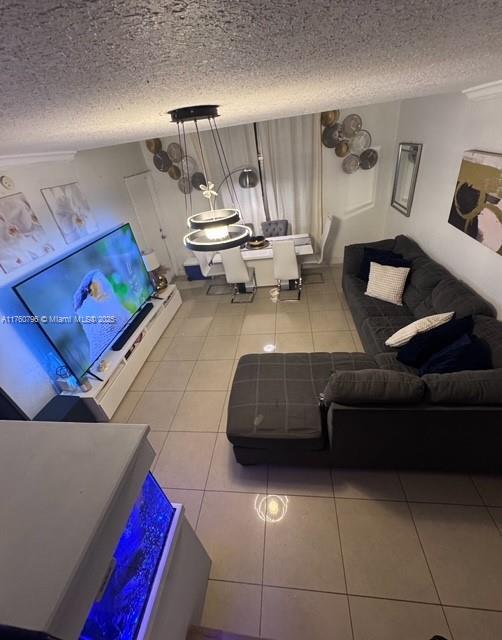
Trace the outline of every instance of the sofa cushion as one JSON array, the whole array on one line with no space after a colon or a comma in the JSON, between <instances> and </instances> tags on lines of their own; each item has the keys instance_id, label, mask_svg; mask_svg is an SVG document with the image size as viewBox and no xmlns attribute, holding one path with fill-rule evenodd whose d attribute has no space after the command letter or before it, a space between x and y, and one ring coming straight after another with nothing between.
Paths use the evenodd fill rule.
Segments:
<instances>
[{"instance_id":1,"label":"sofa cushion","mask_svg":"<svg viewBox=\"0 0 502 640\"><path fill-rule=\"evenodd\" d=\"M370 273L366 290L365 295L389 302L392 304L402 306L402 296L410 270L410 267L399 267L383 265L376 262L372 262L370 268Z\"/></svg>"},{"instance_id":2,"label":"sofa cushion","mask_svg":"<svg viewBox=\"0 0 502 640\"><path fill-rule=\"evenodd\" d=\"M357 275L361 280L367 281L369 277L371 262L375 262L379 264L398 267L411 267L411 262L403 259L402 256L391 251L385 251L376 249L369 247L365 247L361 264L360 269Z\"/></svg>"},{"instance_id":3,"label":"sofa cushion","mask_svg":"<svg viewBox=\"0 0 502 640\"><path fill-rule=\"evenodd\" d=\"M502 368L502 322L495 319L484 316L475 316L474 319L473 335L475 335L486 342L490 349L493 368Z\"/></svg>"},{"instance_id":4,"label":"sofa cushion","mask_svg":"<svg viewBox=\"0 0 502 640\"><path fill-rule=\"evenodd\" d=\"M418 375L418 371L416 368L405 365L397 360L397 352L384 352L375 355L374 358L378 365L382 369L386 369L411 374Z\"/></svg>"},{"instance_id":5,"label":"sofa cushion","mask_svg":"<svg viewBox=\"0 0 502 640\"><path fill-rule=\"evenodd\" d=\"M392 238L379 241L355 244L344 246L343 272L344 278L348 275L357 276L363 257L365 248L372 248L384 251L393 251L395 240L396 239Z\"/></svg>"},{"instance_id":6,"label":"sofa cushion","mask_svg":"<svg viewBox=\"0 0 502 640\"><path fill-rule=\"evenodd\" d=\"M475 336L464 334L452 343L448 345L438 352L433 354L425 363L420 366L419 371L420 376L431 373L447 373L468 370L484 370L492 368L490 353L488 345L483 341Z\"/></svg>"},{"instance_id":7,"label":"sofa cushion","mask_svg":"<svg viewBox=\"0 0 502 640\"><path fill-rule=\"evenodd\" d=\"M394 247L393 250L397 253L401 254L405 259L413 261L420 257L426 256L425 252L421 248L415 241L408 237L404 235L398 235L395 239Z\"/></svg>"},{"instance_id":8,"label":"sofa cushion","mask_svg":"<svg viewBox=\"0 0 502 640\"><path fill-rule=\"evenodd\" d=\"M399 317L407 319L409 323L415 319L410 312L405 306L399 306L374 298L365 295L366 287L366 283L354 276L347 276L344 283L347 301L354 318L357 328L361 327L362 323L369 317ZM405 321L398 328L408 323Z\"/></svg>"},{"instance_id":9,"label":"sofa cushion","mask_svg":"<svg viewBox=\"0 0 502 640\"><path fill-rule=\"evenodd\" d=\"M404 293L403 300L415 313L417 308L426 297L431 294L434 288L441 280L451 277L450 273L443 267L426 256L422 256L414 260L413 259L411 272L406 289Z\"/></svg>"},{"instance_id":10,"label":"sofa cushion","mask_svg":"<svg viewBox=\"0 0 502 640\"><path fill-rule=\"evenodd\" d=\"M502 369L497 369L474 371L464 371L440 374L428 374L421 377L425 384L427 397L430 402L435 404L458 405L483 405L487 404L496 405L502 405Z\"/></svg>"},{"instance_id":11,"label":"sofa cushion","mask_svg":"<svg viewBox=\"0 0 502 640\"><path fill-rule=\"evenodd\" d=\"M356 371L335 371L331 376L324 392L326 401L350 405L381 404L414 404L422 401L425 386L422 380L415 375L395 371L376 369L368 369Z\"/></svg>"},{"instance_id":12,"label":"sofa cushion","mask_svg":"<svg viewBox=\"0 0 502 640\"><path fill-rule=\"evenodd\" d=\"M432 304L436 313L440 313L452 310L456 312L456 317L460 318L476 314L490 316L495 316L495 311L492 305L485 300L478 294L464 283L454 278L448 278L438 283L432 292Z\"/></svg>"},{"instance_id":13,"label":"sofa cushion","mask_svg":"<svg viewBox=\"0 0 502 640\"><path fill-rule=\"evenodd\" d=\"M391 350L385 345L385 341L398 330L413 321L413 315L396 317L395 316L377 317L370 317L365 320L359 330L361 340L366 351L372 355Z\"/></svg>"},{"instance_id":14,"label":"sofa cushion","mask_svg":"<svg viewBox=\"0 0 502 640\"><path fill-rule=\"evenodd\" d=\"M297 354L249 354L240 358L233 381L228 408L227 436L231 444L256 448L279 448L283 450L317 450L325 447L325 436L322 431L319 409L319 398L334 367L334 357L328 353L299 353Z\"/></svg>"},{"instance_id":15,"label":"sofa cushion","mask_svg":"<svg viewBox=\"0 0 502 640\"><path fill-rule=\"evenodd\" d=\"M400 347L408 343L416 334L426 332L451 320L455 312L447 312L449 313L437 314L418 319L399 330L386 340L386 346L395 348Z\"/></svg>"},{"instance_id":16,"label":"sofa cushion","mask_svg":"<svg viewBox=\"0 0 502 640\"><path fill-rule=\"evenodd\" d=\"M409 366L419 367L429 360L433 355L452 343L466 333L471 334L473 327L473 318L470 316L465 318L452 320L447 323L433 329L426 333L418 334L411 339L408 343L399 349L397 357L400 362Z\"/></svg>"},{"instance_id":17,"label":"sofa cushion","mask_svg":"<svg viewBox=\"0 0 502 640\"><path fill-rule=\"evenodd\" d=\"M330 374L335 370L350 370L373 369L378 368L378 365L375 359L370 355L366 353L356 352L333 352L331 355L333 368L330 372Z\"/></svg>"}]
</instances>

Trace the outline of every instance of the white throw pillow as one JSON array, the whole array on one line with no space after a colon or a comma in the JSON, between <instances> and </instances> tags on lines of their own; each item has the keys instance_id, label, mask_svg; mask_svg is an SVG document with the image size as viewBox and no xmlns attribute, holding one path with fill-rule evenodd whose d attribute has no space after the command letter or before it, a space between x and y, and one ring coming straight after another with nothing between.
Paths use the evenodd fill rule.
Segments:
<instances>
[{"instance_id":1,"label":"white throw pillow","mask_svg":"<svg viewBox=\"0 0 502 640\"><path fill-rule=\"evenodd\" d=\"M367 288L365 294L371 297L392 303L393 304L402 306L402 297L406 282L407 277L410 270L410 267L396 267L379 264L375 262L370 262L370 270Z\"/></svg>"},{"instance_id":2,"label":"white throw pillow","mask_svg":"<svg viewBox=\"0 0 502 640\"><path fill-rule=\"evenodd\" d=\"M446 323L451 320L455 312L446 312L448 313L437 314L422 318L407 325L396 332L385 341L385 344L390 347L399 347L407 344L416 334L426 332L434 328Z\"/></svg>"}]
</instances>

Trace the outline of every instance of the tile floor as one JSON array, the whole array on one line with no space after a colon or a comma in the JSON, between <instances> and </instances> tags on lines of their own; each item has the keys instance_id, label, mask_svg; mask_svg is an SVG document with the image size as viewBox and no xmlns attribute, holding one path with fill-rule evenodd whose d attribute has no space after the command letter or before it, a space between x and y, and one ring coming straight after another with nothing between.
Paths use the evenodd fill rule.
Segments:
<instances>
[{"instance_id":1,"label":"tile floor","mask_svg":"<svg viewBox=\"0 0 502 640\"><path fill-rule=\"evenodd\" d=\"M184 503L187 516L213 560L203 620L205 626L276 640L428 640L437 633L451 640L500 640L502 636L502 478L453 475L289 468L245 467L236 464L224 433L229 389L238 358L245 353L274 349L282 351L363 350L341 292L339 267L324 271L325 284L306 284L301 302L271 303L268 289L260 289L253 304L230 304L228 296L207 296L199 283L180 283L184 303L149 358L113 420L151 424L150 440L157 453L153 472L172 500Z\"/></svg>"}]
</instances>

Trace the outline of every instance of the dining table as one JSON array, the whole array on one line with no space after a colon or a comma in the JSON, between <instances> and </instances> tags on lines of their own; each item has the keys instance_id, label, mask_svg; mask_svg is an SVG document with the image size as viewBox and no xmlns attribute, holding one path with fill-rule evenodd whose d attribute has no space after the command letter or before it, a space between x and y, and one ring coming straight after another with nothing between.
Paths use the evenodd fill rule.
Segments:
<instances>
[{"instance_id":1,"label":"dining table","mask_svg":"<svg viewBox=\"0 0 502 640\"><path fill-rule=\"evenodd\" d=\"M255 273L256 283L258 287L274 286L276 283L273 272L273 244L278 242L289 241L293 240L295 244L295 251L298 259L304 256L314 254L311 235L304 233L302 234L293 234L285 236L266 237L266 246L253 248L248 245L244 245L241 249L241 254L248 267L253 268ZM222 261L220 253L214 253L209 264L221 264Z\"/></svg>"}]
</instances>

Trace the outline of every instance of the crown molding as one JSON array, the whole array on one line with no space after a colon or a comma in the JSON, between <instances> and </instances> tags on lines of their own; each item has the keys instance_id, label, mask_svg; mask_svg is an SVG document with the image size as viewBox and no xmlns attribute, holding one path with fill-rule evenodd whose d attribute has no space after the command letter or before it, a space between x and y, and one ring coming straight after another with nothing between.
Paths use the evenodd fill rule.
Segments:
<instances>
[{"instance_id":1,"label":"crown molding","mask_svg":"<svg viewBox=\"0 0 502 640\"><path fill-rule=\"evenodd\" d=\"M40 153L24 154L8 155L0 156L0 168L8 168L16 166L47 162L68 162L74 159L77 152L76 150L74 151L64 151Z\"/></svg>"},{"instance_id":2,"label":"crown molding","mask_svg":"<svg viewBox=\"0 0 502 640\"><path fill-rule=\"evenodd\" d=\"M479 85L462 90L462 92L468 99L476 101L485 100L500 97L502 96L502 80L499 80Z\"/></svg>"}]
</instances>

